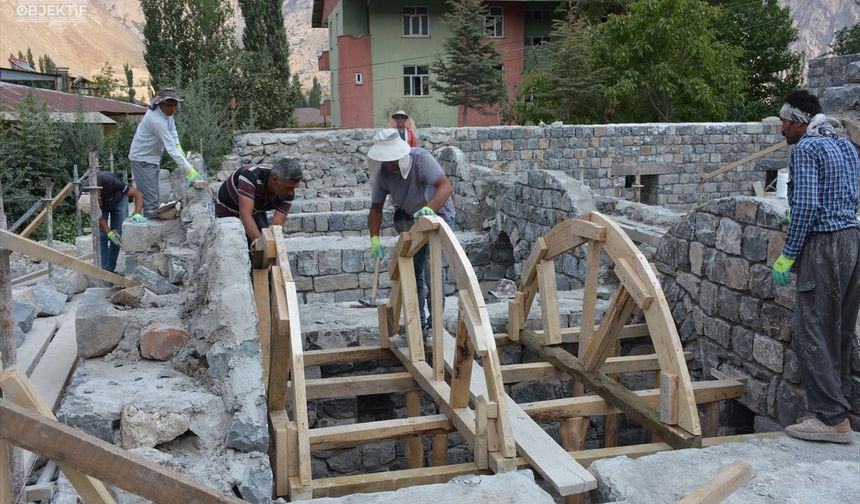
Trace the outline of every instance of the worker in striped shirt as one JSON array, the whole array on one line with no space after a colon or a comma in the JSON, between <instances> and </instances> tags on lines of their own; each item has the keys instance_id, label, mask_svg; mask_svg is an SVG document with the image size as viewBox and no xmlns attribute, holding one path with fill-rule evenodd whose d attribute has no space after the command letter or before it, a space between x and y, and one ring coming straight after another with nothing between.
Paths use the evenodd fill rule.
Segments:
<instances>
[{"instance_id":1,"label":"worker in striped shirt","mask_svg":"<svg viewBox=\"0 0 860 504\"><path fill-rule=\"evenodd\" d=\"M221 186L218 192L215 207L217 217L237 217L242 222L249 244L260 237L264 228L269 227L268 211L275 210L271 224L282 226L285 222L295 196L295 191L302 179L302 170L297 159L285 158L277 161L270 167L255 165L247 165L235 171Z\"/></svg>"},{"instance_id":2,"label":"worker in striped shirt","mask_svg":"<svg viewBox=\"0 0 860 504\"><path fill-rule=\"evenodd\" d=\"M780 112L783 135L791 146L788 228L782 253L773 265L773 282L783 286L789 284L791 268L797 263L797 293L793 337L793 347L799 359L809 412L785 429L790 436L808 440L850 443L854 437L849 421L851 382L851 360L860 303L860 230L857 219L860 164L856 147L847 139L838 137L824 115L817 97L804 90L789 93Z\"/></svg>"}]
</instances>

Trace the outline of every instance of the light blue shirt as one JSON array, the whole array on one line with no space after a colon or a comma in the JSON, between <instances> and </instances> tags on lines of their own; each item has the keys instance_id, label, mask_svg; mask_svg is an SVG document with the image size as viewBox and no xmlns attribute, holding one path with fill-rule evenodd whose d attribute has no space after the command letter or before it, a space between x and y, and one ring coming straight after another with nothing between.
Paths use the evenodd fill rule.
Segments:
<instances>
[{"instance_id":1,"label":"light blue shirt","mask_svg":"<svg viewBox=\"0 0 860 504\"><path fill-rule=\"evenodd\" d=\"M138 126L130 148L129 159L133 161L139 161L158 165L165 149L178 166L187 170L193 167L178 147L180 143L173 116L167 117L157 105L154 109L148 109Z\"/></svg>"}]
</instances>

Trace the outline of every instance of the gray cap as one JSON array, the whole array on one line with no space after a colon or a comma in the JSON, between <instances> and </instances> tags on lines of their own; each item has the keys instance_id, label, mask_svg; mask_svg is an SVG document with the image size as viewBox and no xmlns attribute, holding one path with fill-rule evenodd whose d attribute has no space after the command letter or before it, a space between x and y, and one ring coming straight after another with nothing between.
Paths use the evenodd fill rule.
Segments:
<instances>
[{"instance_id":1,"label":"gray cap","mask_svg":"<svg viewBox=\"0 0 860 504\"><path fill-rule=\"evenodd\" d=\"M405 116L403 117L408 118L410 117L406 112L402 110L399 110L394 113L393 113L391 117L394 118L395 118L398 116Z\"/></svg>"},{"instance_id":2,"label":"gray cap","mask_svg":"<svg viewBox=\"0 0 860 504\"><path fill-rule=\"evenodd\" d=\"M173 100L179 102L184 101L177 93L173 88L160 88L157 93L156 97L160 103L169 100Z\"/></svg>"}]
</instances>

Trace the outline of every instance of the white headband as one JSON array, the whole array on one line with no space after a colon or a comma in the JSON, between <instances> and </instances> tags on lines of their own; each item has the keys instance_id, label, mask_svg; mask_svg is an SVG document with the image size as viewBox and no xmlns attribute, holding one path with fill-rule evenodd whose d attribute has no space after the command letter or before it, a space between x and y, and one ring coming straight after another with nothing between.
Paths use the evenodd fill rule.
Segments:
<instances>
[{"instance_id":1,"label":"white headband","mask_svg":"<svg viewBox=\"0 0 860 504\"><path fill-rule=\"evenodd\" d=\"M812 115L792 106L785 102L779 112L779 117L793 122L807 124L811 122L813 117Z\"/></svg>"}]
</instances>

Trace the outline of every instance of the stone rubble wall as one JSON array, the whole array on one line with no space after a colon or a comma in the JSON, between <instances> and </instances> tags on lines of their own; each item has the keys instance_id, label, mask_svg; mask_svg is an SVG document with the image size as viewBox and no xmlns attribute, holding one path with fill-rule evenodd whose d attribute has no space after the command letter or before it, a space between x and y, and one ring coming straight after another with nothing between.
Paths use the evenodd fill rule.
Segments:
<instances>
[{"instance_id":1,"label":"stone rubble wall","mask_svg":"<svg viewBox=\"0 0 860 504\"><path fill-rule=\"evenodd\" d=\"M731 195L750 194L752 181L764 181L767 167L752 163L703 184L699 183L701 173L706 173L781 141L778 121L769 119L759 123L709 123L475 127L463 128L426 128L418 131L420 146L434 153L447 146L458 147L468 162L509 173L516 173L537 169L560 171L583 181L597 194L605 196L615 195L617 183L624 187L624 177L611 177L610 168L624 164L661 164L670 166L671 173L655 176L656 204L689 207L700 202ZM235 155L225 158L224 169L234 169L246 163L269 163L286 156L297 158L301 161L309 188L352 187L366 184L368 180L366 154L376 129L344 129L294 132L237 132L234 137ZM781 149L764 159L785 160L788 150ZM629 197L633 189L620 189L622 196Z\"/></svg>"},{"instance_id":2,"label":"stone rubble wall","mask_svg":"<svg viewBox=\"0 0 860 504\"><path fill-rule=\"evenodd\" d=\"M825 114L839 114L858 110L860 103L860 54L850 54L852 55L833 56L811 59L809 63L808 76L808 90L820 98Z\"/></svg>"},{"instance_id":3,"label":"stone rubble wall","mask_svg":"<svg viewBox=\"0 0 860 504\"><path fill-rule=\"evenodd\" d=\"M779 223L788 207L785 199L738 197L711 201L684 216L665 236L658 247L655 261L662 275L662 283L685 349L694 352L694 361L690 367L697 379L711 379L710 370L715 369L747 380L745 394L739 401L756 415L754 422L756 431L778 430L794 422L805 410L805 392L801 382L798 358L791 347L796 274L789 286L779 287L772 282L770 265L781 253L786 233ZM855 348L852 371L852 424L860 426L860 356Z\"/></svg>"}]
</instances>

